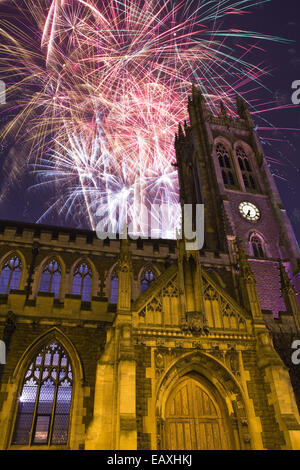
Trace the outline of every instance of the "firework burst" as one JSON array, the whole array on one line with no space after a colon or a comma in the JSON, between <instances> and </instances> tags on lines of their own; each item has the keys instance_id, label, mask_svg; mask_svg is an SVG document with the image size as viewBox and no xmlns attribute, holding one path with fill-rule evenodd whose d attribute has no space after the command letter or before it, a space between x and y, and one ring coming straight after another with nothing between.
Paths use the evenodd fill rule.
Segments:
<instances>
[{"instance_id":1,"label":"firework burst","mask_svg":"<svg viewBox=\"0 0 300 470\"><path fill-rule=\"evenodd\" d=\"M21 27L16 27L16 22L2 21L0 31L3 41L0 51L5 58L0 74L12 84L8 91L13 100L17 89L22 89L21 97L13 104L16 114L3 131L3 137L12 132L29 146L28 158L39 180L39 185L56 185L56 200L43 216L55 209L69 216L75 213L88 219L93 229L98 217L110 220L113 214L127 213L135 233L144 233L147 225L142 207L157 204L171 208L167 212L168 226L176 227L178 220L178 190L177 175L171 163L175 160L173 141L178 124L186 118L186 101L192 83L197 84L205 96L209 107L215 112L222 100L230 114L235 114L232 104L236 92L246 95L267 71L247 61L247 56L259 39L280 40L257 33L235 30L225 31L220 29L222 18L231 15L240 15L249 7L269 1L196 0L192 1L156 0L65 0L41 1L26 0L14 4L19 11ZM245 38L253 43L237 56L224 40L229 37ZM112 228L119 231L119 221Z\"/></svg>"}]
</instances>

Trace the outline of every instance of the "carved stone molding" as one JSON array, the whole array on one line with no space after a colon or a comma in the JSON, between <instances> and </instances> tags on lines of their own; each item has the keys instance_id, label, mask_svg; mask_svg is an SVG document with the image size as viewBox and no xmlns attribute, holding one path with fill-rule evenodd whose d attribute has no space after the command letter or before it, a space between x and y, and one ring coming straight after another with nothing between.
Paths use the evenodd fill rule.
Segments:
<instances>
[{"instance_id":1,"label":"carved stone molding","mask_svg":"<svg viewBox=\"0 0 300 470\"><path fill-rule=\"evenodd\" d=\"M186 315L186 321L181 327L181 328L184 333L190 333L197 336L198 335L207 334L205 335L209 334L209 330L207 325L205 316L203 312L188 312Z\"/></svg>"},{"instance_id":2,"label":"carved stone molding","mask_svg":"<svg viewBox=\"0 0 300 470\"><path fill-rule=\"evenodd\" d=\"M227 399L231 401L233 411L230 415L230 421L233 429L237 431L240 437L241 449L250 449L251 445L247 419L245 405L241 391L226 362L231 355L238 355L238 353L234 348L225 350L208 350L205 354L205 349L185 355L182 349L163 348L165 349L157 349L155 363L156 369L160 371L160 378L157 403L161 406L163 402L163 397L165 393L172 388L172 384L176 384L179 379L189 370L195 370L203 368L203 375L206 375L204 371L209 371L210 377L206 376L209 381L213 378L214 384L218 384L217 386L218 390L227 395ZM157 417L157 430L158 444L165 445L161 441L163 422ZM223 357L223 364L217 361L216 358L210 357L214 353L220 353ZM179 356L178 360L174 362L172 367L169 366L174 360L174 356L176 352ZM165 375L161 378L165 371L169 371Z\"/></svg>"}]
</instances>

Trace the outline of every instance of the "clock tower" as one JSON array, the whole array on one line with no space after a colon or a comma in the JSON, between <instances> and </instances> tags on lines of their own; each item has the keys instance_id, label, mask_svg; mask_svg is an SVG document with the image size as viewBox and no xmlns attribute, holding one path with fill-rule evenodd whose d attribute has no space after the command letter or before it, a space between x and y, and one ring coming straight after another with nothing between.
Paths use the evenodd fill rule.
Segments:
<instances>
[{"instance_id":1,"label":"clock tower","mask_svg":"<svg viewBox=\"0 0 300 470\"><path fill-rule=\"evenodd\" d=\"M299 262L300 258L298 245L290 222L267 164L260 141L256 133L254 123L245 103L238 95L237 100L237 118L228 114L225 106L221 102L220 113L216 116L210 111L200 91L195 86L189 99L188 106L190 124L185 123L182 129L180 125L175 144L179 177L181 203L191 204L204 203L205 224L205 242L201 256L206 256L210 253L217 257L228 256L233 282L239 292L239 269L236 244L239 239L254 275L260 305L267 323L274 323L274 319L280 319L280 312L288 312L291 308L284 293L282 268L290 284L292 294L296 300L296 289L300 290ZM295 317L298 312L289 312Z\"/></svg>"}]
</instances>

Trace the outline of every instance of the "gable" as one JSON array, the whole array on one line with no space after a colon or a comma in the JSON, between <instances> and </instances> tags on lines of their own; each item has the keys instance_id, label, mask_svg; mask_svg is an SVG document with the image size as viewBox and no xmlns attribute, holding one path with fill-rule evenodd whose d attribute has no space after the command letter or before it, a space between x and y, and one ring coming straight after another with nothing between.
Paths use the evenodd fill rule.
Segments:
<instances>
[{"instance_id":1,"label":"gable","mask_svg":"<svg viewBox=\"0 0 300 470\"><path fill-rule=\"evenodd\" d=\"M179 295L180 290L178 279L178 263L173 263L157 280L153 282L149 288L142 294L138 298L133 304L133 310L136 316L137 327L150 326L174 328L179 327L185 320L185 315L181 299ZM208 273L202 269L203 301L203 306L209 329L212 330L230 330L236 332L247 332L249 328L246 320L250 321L247 313L222 287L218 286Z\"/></svg>"}]
</instances>

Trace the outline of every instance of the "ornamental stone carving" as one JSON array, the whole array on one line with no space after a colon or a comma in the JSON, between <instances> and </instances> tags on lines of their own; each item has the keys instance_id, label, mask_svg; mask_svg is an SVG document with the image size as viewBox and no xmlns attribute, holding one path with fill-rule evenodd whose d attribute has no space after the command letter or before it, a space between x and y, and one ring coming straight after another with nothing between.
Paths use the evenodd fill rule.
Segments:
<instances>
[{"instance_id":1,"label":"ornamental stone carving","mask_svg":"<svg viewBox=\"0 0 300 470\"><path fill-rule=\"evenodd\" d=\"M205 316L204 316L203 312L199 312L195 311L193 312L188 312L186 315L186 322L181 326L182 331L186 333L190 333L194 335L200 335L205 334L205 335L209 334L209 329L207 325Z\"/></svg>"}]
</instances>

